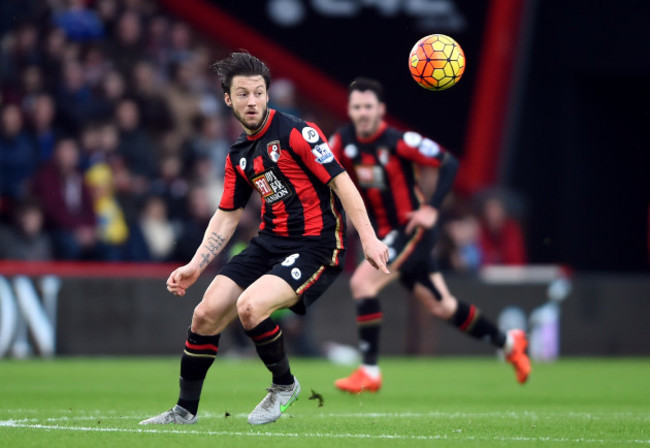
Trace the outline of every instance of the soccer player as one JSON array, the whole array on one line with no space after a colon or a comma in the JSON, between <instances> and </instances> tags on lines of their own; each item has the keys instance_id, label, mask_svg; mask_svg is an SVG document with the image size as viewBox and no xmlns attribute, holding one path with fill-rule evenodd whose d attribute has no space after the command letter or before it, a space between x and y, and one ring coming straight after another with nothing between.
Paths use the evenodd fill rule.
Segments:
<instances>
[{"instance_id":1,"label":"soccer player","mask_svg":"<svg viewBox=\"0 0 650 448\"><path fill-rule=\"evenodd\" d=\"M348 377L337 380L335 384L338 389L352 393L380 390L383 378L377 364L382 314L378 294L389 283L399 278L403 286L419 300L430 313L477 339L487 339L495 346L504 350L508 361L514 366L517 380L522 384L526 381L531 369L529 360L525 352L527 341L522 330L514 330L505 335L473 305L458 300L450 292L432 257L432 250L436 240L436 224L441 203L452 186L458 166L457 160L437 143L414 132L401 132L384 122L385 107L382 84L374 80L358 77L348 88L348 114L351 122L339 129L330 140L331 148L360 190L377 235L388 245L390 275L378 275L370 263L364 261L357 267L350 280L352 296L356 303L358 331L363 364ZM426 203L418 186L416 175L418 165L438 168L438 178L434 194Z\"/></svg>"},{"instance_id":2,"label":"soccer player","mask_svg":"<svg viewBox=\"0 0 650 448\"><path fill-rule=\"evenodd\" d=\"M275 310L288 308L300 314L321 295L340 273L345 244L344 210L359 233L368 263L387 275L388 247L377 238L371 225L362 199L347 173L335 159L323 134L316 125L268 108L270 71L263 62L246 52L236 52L214 64L213 68L220 77L226 103L243 127L243 133L230 149L226 161L224 191L219 207L209 222L202 242L190 262L172 272L167 281L167 290L182 297L210 262L223 250L236 228L250 196L255 189L263 199L261 222L258 236L252 239L248 247L222 267L205 292L193 315L180 365L180 391L178 401L172 409L146 420L140 424L191 424L197 422L197 412L204 379L218 352L220 333L237 318L255 346L260 358L272 375L272 383L266 396L249 415L248 422L254 425L275 422L300 394L300 384L292 373L285 349L282 331L270 316Z\"/></svg>"}]
</instances>

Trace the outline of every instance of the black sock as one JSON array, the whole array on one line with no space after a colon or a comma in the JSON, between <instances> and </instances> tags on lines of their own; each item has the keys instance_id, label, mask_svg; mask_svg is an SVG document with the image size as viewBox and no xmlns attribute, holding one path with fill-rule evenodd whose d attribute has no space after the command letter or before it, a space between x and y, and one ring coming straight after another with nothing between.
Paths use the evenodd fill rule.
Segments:
<instances>
[{"instance_id":1,"label":"black sock","mask_svg":"<svg viewBox=\"0 0 650 448\"><path fill-rule=\"evenodd\" d=\"M356 318L362 355L363 364L372 365L376 365L378 360L380 336L380 332L382 320L382 313L379 299L375 298L365 298L357 301L357 316Z\"/></svg>"},{"instance_id":2,"label":"black sock","mask_svg":"<svg viewBox=\"0 0 650 448\"><path fill-rule=\"evenodd\" d=\"M492 322L483 316L478 308L473 305L469 305L458 300L458 306L454 315L449 319L449 323L455 326L460 330L478 339L483 339L488 338L491 344L500 348L504 347L506 340L506 335Z\"/></svg>"},{"instance_id":3,"label":"black sock","mask_svg":"<svg viewBox=\"0 0 650 448\"><path fill-rule=\"evenodd\" d=\"M291 373L289 363L284 346L284 337L281 329L271 318L267 318L251 330L245 330L245 333L253 340L258 355L272 375L272 383L280 385L290 385L294 383L294 379Z\"/></svg>"},{"instance_id":4,"label":"black sock","mask_svg":"<svg viewBox=\"0 0 650 448\"><path fill-rule=\"evenodd\" d=\"M181 360L181 371L179 383L180 387L180 392L177 404L196 416L198 408L203 382L208 370L212 364L217 354L220 335L208 336L199 335L188 329L188 337L185 343L185 348Z\"/></svg>"}]
</instances>

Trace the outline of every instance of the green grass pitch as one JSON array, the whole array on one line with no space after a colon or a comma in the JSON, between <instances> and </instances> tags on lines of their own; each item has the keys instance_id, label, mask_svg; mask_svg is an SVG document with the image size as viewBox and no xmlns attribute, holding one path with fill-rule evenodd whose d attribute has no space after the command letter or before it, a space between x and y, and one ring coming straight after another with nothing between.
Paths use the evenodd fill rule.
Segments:
<instances>
[{"instance_id":1,"label":"green grass pitch","mask_svg":"<svg viewBox=\"0 0 650 448\"><path fill-rule=\"evenodd\" d=\"M442 447L625 447L650 446L650 359L562 359L554 363L536 363L528 385L518 385L509 366L493 358L387 358L383 360L384 386L380 393L355 396L336 391L332 380L348 374L351 369L322 360L292 359L292 369L304 387L300 398L277 423L255 427L249 426L245 418L264 395L271 377L258 360L217 359L206 379L198 424L186 426L139 426L138 421L170 408L177 398L178 358L57 358L50 360L0 360L0 447L266 447ZM322 396L322 401L309 397L315 394Z\"/></svg>"}]
</instances>

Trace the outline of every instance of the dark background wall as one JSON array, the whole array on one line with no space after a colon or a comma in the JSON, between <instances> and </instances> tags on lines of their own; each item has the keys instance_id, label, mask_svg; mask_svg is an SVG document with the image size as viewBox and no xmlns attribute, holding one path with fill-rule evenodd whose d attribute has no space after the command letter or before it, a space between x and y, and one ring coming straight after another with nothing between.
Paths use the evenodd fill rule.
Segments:
<instances>
[{"instance_id":1,"label":"dark background wall","mask_svg":"<svg viewBox=\"0 0 650 448\"><path fill-rule=\"evenodd\" d=\"M648 213L650 201L650 131L650 60L645 55L650 47L650 34L647 27L650 16L650 2L628 0L612 2L579 0L569 2L539 1L534 23L534 38L528 59L530 63L519 110L519 127L514 141L512 167L505 180L527 197L530 208L528 223L529 248L533 259L542 262L562 262L584 270L648 271Z\"/></svg>"},{"instance_id":2,"label":"dark background wall","mask_svg":"<svg viewBox=\"0 0 650 448\"><path fill-rule=\"evenodd\" d=\"M59 297L57 328L57 355L163 355L180 353L193 310L209 280L205 275L184 298L173 297L165 291L163 279L132 279L64 278ZM574 291L562 304L560 353L565 356L600 355L628 356L633 355L650 355L650 329L646 323L647 313L642 313L650 290L650 279L639 276L611 276L579 276L574 279ZM426 314L417 303L411 303L401 287L393 284L381 294L385 325L382 335L382 352L388 355L490 355L495 352L489 344L478 343ZM318 351L327 341L356 347L356 329L353 304L349 294L347 278L343 275L313 307L302 323L306 324L306 332L300 337L307 338ZM458 298L475 303L487 315L495 319L504 308L515 305L528 314L547 300L545 284L515 285L488 285L476 279L452 276L447 283ZM236 321L230 330L224 333L220 350L225 353L234 348L240 330ZM249 340L244 340L244 347L251 348ZM286 323L285 331L291 331Z\"/></svg>"}]
</instances>

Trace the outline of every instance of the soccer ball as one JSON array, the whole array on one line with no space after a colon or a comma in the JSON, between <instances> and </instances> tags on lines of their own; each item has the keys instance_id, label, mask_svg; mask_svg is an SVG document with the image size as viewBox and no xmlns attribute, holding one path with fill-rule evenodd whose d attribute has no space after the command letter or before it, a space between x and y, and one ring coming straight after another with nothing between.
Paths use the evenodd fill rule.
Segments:
<instances>
[{"instance_id":1,"label":"soccer ball","mask_svg":"<svg viewBox=\"0 0 650 448\"><path fill-rule=\"evenodd\" d=\"M433 34L421 38L412 48L409 58L409 69L412 77L423 88L435 91L445 90L453 86L459 81L465 70L465 55L459 44L451 37L441 34Z\"/></svg>"}]
</instances>

